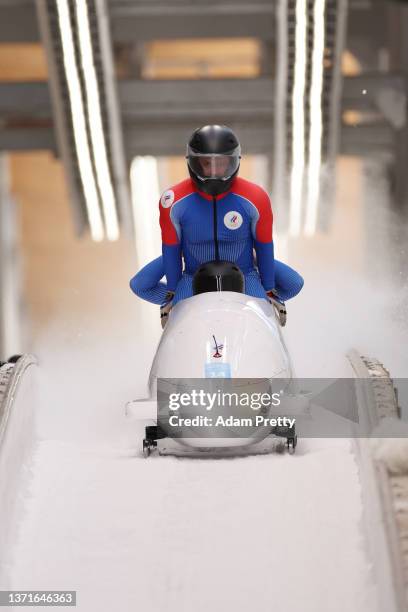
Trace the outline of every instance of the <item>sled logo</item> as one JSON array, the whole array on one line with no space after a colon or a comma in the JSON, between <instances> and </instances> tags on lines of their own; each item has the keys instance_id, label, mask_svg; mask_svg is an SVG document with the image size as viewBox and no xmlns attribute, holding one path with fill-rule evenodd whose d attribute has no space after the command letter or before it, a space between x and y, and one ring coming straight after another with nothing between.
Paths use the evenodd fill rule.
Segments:
<instances>
[{"instance_id":1,"label":"sled logo","mask_svg":"<svg viewBox=\"0 0 408 612\"><path fill-rule=\"evenodd\" d=\"M242 216L239 212L235 211L231 211L227 213L226 213L224 217L224 225L229 229L233 230L237 229L242 226L243 220Z\"/></svg>"},{"instance_id":2,"label":"sled logo","mask_svg":"<svg viewBox=\"0 0 408 612\"><path fill-rule=\"evenodd\" d=\"M222 352L223 346L222 344L218 344L216 340L215 335L213 335L214 343L214 345L213 350L215 351L213 355L211 356L214 358L221 358L222 356Z\"/></svg>"},{"instance_id":3,"label":"sled logo","mask_svg":"<svg viewBox=\"0 0 408 612\"><path fill-rule=\"evenodd\" d=\"M175 197L174 191L172 190L166 190L161 197L161 205L165 208L169 208L173 204Z\"/></svg>"}]
</instances>

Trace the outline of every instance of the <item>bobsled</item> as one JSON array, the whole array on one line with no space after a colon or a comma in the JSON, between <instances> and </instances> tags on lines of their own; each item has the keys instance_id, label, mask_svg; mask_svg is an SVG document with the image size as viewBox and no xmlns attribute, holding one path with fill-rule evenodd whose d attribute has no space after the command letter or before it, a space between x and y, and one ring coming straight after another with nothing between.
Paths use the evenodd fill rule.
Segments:
<instances>
[{"instance_id":1,"label":"bobsled","mask_svg":"<svg viewBox=\"0 0 408 612\"><path fill-rule=\"evenodd\" d=\"M147 457L154 450L163 455L225 456L266 453L274 450L294 452L297 441L294 425L270 425L277 413L272 403L257 411L256 416L262 415L264 426L240 427L239 423L254 423L254 406L237 404L233 407L217 403L212 411L190 405L178 405L176 411L172 411L168 398L191 394L198 385L209 397L220 398L220 386L242 396L251 397L282 392L281 387L289 388L292 378L292 366L275 309L268 300L252 297L244 293L239 270L231 264L224 264L211 262L212 268L208 275L208 265L202 267L194 281L194 295L177 303L171 310L152 364L148 382L150 402L157 403L157 418L155 423L146 427L142 453ZM175 434L169 424L170 420L187 423L200 423L200 428L185 426ZM137 400L131 408L134 415L137 410ZM220 420L227 426L219 427Z\"/></svg>"}]
</instances>

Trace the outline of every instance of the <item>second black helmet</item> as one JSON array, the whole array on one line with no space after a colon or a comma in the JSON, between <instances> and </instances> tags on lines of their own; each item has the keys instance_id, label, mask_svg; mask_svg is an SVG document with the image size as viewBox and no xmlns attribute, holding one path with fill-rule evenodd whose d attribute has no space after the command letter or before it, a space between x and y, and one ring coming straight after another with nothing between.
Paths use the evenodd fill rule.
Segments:
<instances>
[{"instance_id":1,"label":"second black helmet","mask_svg":"<svg viewBox=\"0 0 408 612\"><path fill-rule=\"evenodd\" d=\"M241 155L241 148L238 139L232 130L226 126L218 125L207 125L194 131L188 143L186 156L190 175L198 189L209 195L216 196L228 191L239 170Z\"/></svg>"}]
</instances>

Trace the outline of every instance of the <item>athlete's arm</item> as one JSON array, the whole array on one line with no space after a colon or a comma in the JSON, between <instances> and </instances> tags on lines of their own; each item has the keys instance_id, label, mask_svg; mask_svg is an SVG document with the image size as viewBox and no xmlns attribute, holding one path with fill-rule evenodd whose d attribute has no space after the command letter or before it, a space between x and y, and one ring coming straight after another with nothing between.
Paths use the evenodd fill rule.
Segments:
<instances>
[{"instance_id":1,"label":"athlete's arm","mask_svg":"<svg viewBox=\"0 0 408 612\"><path fill-rule=\"evenodd\" d=\"M159 204L160 214L160 222L162 238L162 250L164 271L167 281L167 287L169 291L174 292L178 282L182 275L182 258L180 228L176 229L175 223L171 216L172 206L168 206L165 198L167 191L162 197Z\"/></svg>"},{"instance_id":2,"label":"athlete's arm","mask_svg":"<svg viewBox=\"0 0 408 612\"><path fill-rule=\"evenodd\" d=\"M258 213L258 218L255 224L253 224L253 236L258 268L262 284L267 292L275 288L275 266L274 253L273 234L272 230L273 226L273 216L271 202L269 196L262 188L258 190L255 203Z\"/></svg>"}]
</instances>

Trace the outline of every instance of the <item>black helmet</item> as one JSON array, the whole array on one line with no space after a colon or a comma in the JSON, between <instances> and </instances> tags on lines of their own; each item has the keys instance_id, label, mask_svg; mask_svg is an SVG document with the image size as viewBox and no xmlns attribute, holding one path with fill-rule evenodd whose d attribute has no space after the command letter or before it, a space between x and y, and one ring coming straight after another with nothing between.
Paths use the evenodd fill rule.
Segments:
<instances>
[{"instance_id":1,"label":"black helmet","mask_svg":"<svg viewBox=\"0 0 408 612\"><path fill-rule=\"evenodd\" d=\"M187 159L190 176L201 191L214 196L227 192L239 170L241 155L240 143L232 130L226 126L214 125L208 125L194 131L187 146Z\"/></svg>"},{"instance_id":2,"label":"black helmet","mask_svg":"<svg viewBox=\"0 0 408 612\"><path fill-rule=\"evenodd\" d=\"M215 260L202 264L195 272L193 278L193 294L196 295L207 292L224 291L228 291L244 293L245 282L243 273L235 263L224 261L219 261Z\"/></svg>"}]
</instances>

